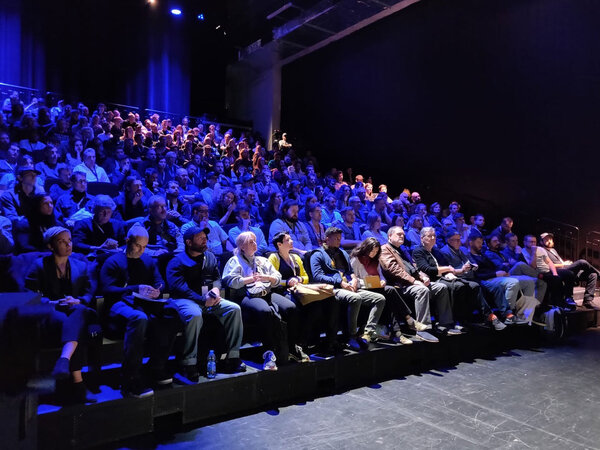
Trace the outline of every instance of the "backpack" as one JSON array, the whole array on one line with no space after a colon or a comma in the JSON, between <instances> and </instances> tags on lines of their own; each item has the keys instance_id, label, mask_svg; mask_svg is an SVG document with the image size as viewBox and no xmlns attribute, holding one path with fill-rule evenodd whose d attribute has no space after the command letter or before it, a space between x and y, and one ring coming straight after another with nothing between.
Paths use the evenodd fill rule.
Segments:
<instances>
[{"instance_id":1,"label":"backpack","mask_svg":"<svg viewBox=\"0 0 600 450\"><path fill-rule=\"evenodd\" d=\"M567 317L565 313L561 308L557 307L553 307L544 313L544 322L545 324L544 329L549 337L555 340L563 339L566 336L568 327L568 321Z\"/></svg>"}]
</instances>

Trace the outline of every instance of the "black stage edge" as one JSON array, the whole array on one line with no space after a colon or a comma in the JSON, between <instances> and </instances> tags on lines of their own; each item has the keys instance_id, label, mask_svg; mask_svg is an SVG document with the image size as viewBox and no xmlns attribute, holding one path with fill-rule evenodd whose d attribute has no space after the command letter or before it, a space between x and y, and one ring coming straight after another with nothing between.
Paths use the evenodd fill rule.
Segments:
<instances>
[{"instance_id":1,"label":"black stage edge","mask_svg":"<svg viewBox=\"0 0 600 450\"><path fill-rule=\"evenodd\" d=\"M442 338L438 344L419 342L406 346L375 344L369 351L350 354L304 364L292 364L280 367L276 372L257 371L249 367L249 373L230 376L218 375L217 380L204 380L198 385L175 385L169 389L156 391L154 396L146 399L118 399L90 405L65 407L57 411L37 415L37 447L43 449L87 448L153 432L157 421L168 420L174 427L191 424L203 425L273 407L330 395L354 388L436 368L453 366L460 362L502 354L518 348L535 348L546 345L561 345L547 339L542 328L537 326L520 325L510 327L502 332L493 332L486 328L472 328L467 334ZM576 333L598 325L598 311L579 310L568 314L570 333ZM33 443L29 435L27 441L22 440L20 447L28 447Z\"/></svg>"}]
</instances>

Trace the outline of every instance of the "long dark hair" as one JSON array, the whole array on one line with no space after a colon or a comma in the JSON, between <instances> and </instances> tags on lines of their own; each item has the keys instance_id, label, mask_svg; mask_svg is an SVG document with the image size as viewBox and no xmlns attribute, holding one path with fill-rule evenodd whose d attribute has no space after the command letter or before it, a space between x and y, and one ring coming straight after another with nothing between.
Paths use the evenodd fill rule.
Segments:
<instances>
[{"instance_id":1,"label":"long dark hair","mask_svg":"<svg viewBox=\"0 0 600 450\"><path fill-rule=\"evenodd\" d=\"M381 251L381 245L377 239L373 237L369 237L362 242L355 248L352 251L351 256L358 258L362 257L369 256L372 251L377 247L377 253L373 259L378 261Z\"/></svg>"}]
</instances>

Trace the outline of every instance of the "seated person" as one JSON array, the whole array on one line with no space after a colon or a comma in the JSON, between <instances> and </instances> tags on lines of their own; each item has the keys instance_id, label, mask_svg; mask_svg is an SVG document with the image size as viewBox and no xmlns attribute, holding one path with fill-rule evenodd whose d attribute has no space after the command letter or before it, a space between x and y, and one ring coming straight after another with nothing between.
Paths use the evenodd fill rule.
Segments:
<instances>
[{"instance_id":1,"label":"seated person","mask_svg":"<svg viewBox=\"0 0 600 450\"><path fill-rule=\"evenodd\" d=\"M480 232L474 230L469 236L468 240L469 244L469 253L466 255L472 266L477 267L474 273L477 280L486 291L490 292L496 303L498 314L503 322L508 325L518 323L517 317L513 313L514 308L516 308L520 287L519 281L515 278L510 277L508 273L504 271L498 271L492 261L482 253L483 242L483 238ZM460 252L458 242L448 241L456 253ZM461 235L453 235L454 239Z\"/></svg>"},{"instance_id":2,"label":"seated person","mask_svg":"<svg viewBox=\"0 0 600 450\"><path fill-rule=\"evenodd\" d=\"M101 182L110 183L110 180L107 175L104 169L96 164L96 151L92 148L87 148L83 153L83 163L80 164L74 167L73 172L80 172L84 173L87 182Z\"/></svg>"},{"instance_id":3,"label":"seated person","mask_svg":"<svg viewBox=\"0 0 600 450\"><path fill-rule=\"evenodd\" d=\"M152 302L162 294L164 283L158 269L156 261L144 252L148 243L148 233L142 226L134 223L127 235L126 253L115 253L106 260L101 269L100 279L109 313L109 325L125 332L123 354L121 392L124 397L142 398L153 395L154 391L142 382L141 373L144 351L144 339L148 337L148 348L150 352L150 365L153 381L158 385L170 385L173 379L167 374L165 367L179 323L171 310L162 303ZM143 298L133 297L136 293Z\"/></svg>"},{"instance_id":4,"label":"seated person","mask_svg":"<svg viewBox=\"0 0 600 450\"><path fill-rule=\"evenodd\" d=\"M33 209L26 222L21 222L15 226L14 230L15 240L15 250L20 253L36 251L43 251L47 249L47 245L44 241L44 233L50 228L63 225L56 219L53 202L51 198L48 194L37 194L33 197L32 204Z\"/></svg>"},{"instance_id":5,"label":"seated person","mask_svg":"<svg viewBox=\"0 0 600 450\"><path fill-rule=\"evenodd\" d=\"M137 171L131 167L131 161L128 155L122 154L117 157L117 166L114 171L110 175L110 179L112 184L118 186L119 190L123 190L124 184L129 177L134 177L137 179L141 179L141 175Z\"/></svg>"},{"instance_id":6,"label":"seated person","mask_svg":"<svg viewBox=\"0 0 600 450\"><path fill-rule=\"evenodd\" d=\"M238 235L242 232L250 231L254 233L257 239L257 244L258 248L256 253L262 257L269 249L262 231L258 226L251 226L252 221L248 207L244 204L242 204L236 208L236 216L238 223L235 227L231 228L228 234L229 236L229 242L234 246Z\"/></svg>"},{"instance_id":7,"label":"seated person","mask_svg":"<svg viewBox=\"0 0 600 450\"><path fill-rule=\"evenodd\" d=\"M472 322L472 312L475 307L489 323L491 327L499 331L506 327L492 312L483 295L479 284L474 281L470 281L459 276L471 270L470 264L466 263L458 269L449 264L442 252L435 247L436 239L434 227L424 227L421 231L421 246L414 249L412 256L419 270L424 273L432 280L447 286L450 294L454 316L458 321Z\"/></svg>"},{"instance_id":8,"label":"seated person","mask_svg":"<svg viewBox=\"0 0 600 450\"><path fill-rule=\"evenodd\" d=\"M310 239L312 247L312 249L317 249L322 245L325 240L325 228L322 222L322 208L320 204L316 203L307 205L307 213L309 220L304 223Z\"/></svg>"},{"instance_id":9,"label":"seated person","mask_svg":"<svg viewBox=\"0 0 600 450\"><path fill-rule=\"evenodd\" d=\"M507 272L510 276L519 280L520 288L524 295L530 296L534 296L541 302L543 302L547 286L546 282L537 278L537 271L530 266L525 262L519 262L511 263L502 252L500 238L496 233L488 237L488 250L484 253L495 265L497 270Z\"/></svg>"},{"instance_id":10,"label":"seated person","mask_svg":"<svg viewBox=\"0 0 600 450\"><path fill-rule=\"evenodd\" d=\"M44 241L53 254L35 260L25 279L25 288L30 291L42 293L42 304L51 305L53 309L49 318L49 328L60 330L62 345L61 354L55 365L52 375L58 380L70 380L71 384L62 392L57 392L65 402L85 403L96 401L88 398L81 372L84 350L88 334L88 326L97 321L96 311L88 307L93 297L92 284L89 277L86 263L71 257L72 251L70 230L60 227L50 227L44 234Z\"/></svg>"},{"instance_id":11,"label":"seated person","mask_svg":"<svg viewBox=\"0 0 600 450\"><path fill-rule=\"evenodd\" d=\"M167 204L167 219L173 222L179 227L188 222L191 216L190 205L185 200L183 196L180 196L180 188L178 182L174 180L172 180L167 183L167 187L165 193L165 197Z\"/></svg>"},{"instance_id":12,"label":"seated person","mask_svg":"<svg viewBox=\"0 0 600 450\"><path fill-rule=\"evenodd\" d=\"M334 298L339 302L346 305L348 310L347 319L348 346L353 350L358 351L368 348L368 343L374 339L376 332L376 327L385 305L385 297L381 294L360 288L359 281L353 271L348 254L340 248L342 231L338 228L330 227L326 231L325 241L322 247L316 250L310 257L311 270L314 282L334 285ZM362 303L369 307L369 316L363 334L359 336L357 320Z\"/></svg>"},{"instance_id":13,"label":"seated person","mask_svg":"<svg viewBox=\"0 0 600 450\"><path fill-rule=\"evenodd\" d=\"M336 208L337 202L335 196L330 194L325 196L322 203L323 204L322 215L322 222L325 227L329 227L334 222L342 221L342 218L339 212Z\"/></svg>"},{"instance_id":14,"label":"seated person","mask_svg":"<svg viewBox=\"0 0 600 450\"><path fill-rule=\"evenodd\" d=\"M124 221L129 221L138 219L144 217L147 213L147 199L142 188L142 182L137 176L128 176L124 182L124 191L119 194L115 200L117 210Z\"/></svg>"},{"instance_id":15,"label":"seated person","mask_svg":"<svg viewBox=\"0 0 600 450\"><path fill-rule=\"evenodd\" d=\"M288 342L289 352L302 360L302 355L298 354L296 344L298 321L296 305L289 299L272 291L281 283L281 274L276 270L268 259L256 255L257 248L255 235L251 232L244 232L238 235L233 257L227 262L223 274L223 281L231 290L232 300L241 305L244 322L248 320L257 324L261 332L261 338L263 345L267 350L263 354L264 361L263 370L277 370L275 353L280 355L283 349L277 348L281 339L277 319L286 320L288 327Z\"/></svg>"},{"instance_id":16,"label":"seated person","mask_svg":"<svg viewBox=\"0 0 600 450\"><path fill-rule=\"evenodd\" d=\"M272 222L269 231L269 242L273 243L273 238L277 233L285 231L289 233L295 243L294 252L302 255L307 251L312 250L312 245L306 227L303 223L298 221L298 211L299 207L297 201L290 199L283 201L280 211L280 217ZM270 244L269 251L275 251L274 247Z\"/></svg>"},{"instance_id":17,"label":"seated person","mask_svg":"<svg viewBox=\"0 0 600 450\"><path fill-rule=\"evenodd\" d=\"M351 196L348 200L349 207L350 207L354 210L356 222L360 225L366 224L367 216L369 212L368 206L364 205L359 196Z\"/></svg>"},{"instance_id":18,"label":"seated person","mask_svg":"<svg viewBox=\"0 0 600 450\"><path fill-rule=\"evenodd\" d=\"M432 325L430 309L432 302L435 305L439 324L453 324L451 307L448 288L440 283L431 283L430 279L423 273L418 271L411 262L408 254L403 248L405 233L401 227L394 226L388 229L388 243L382 246L379 260L383 274L388 284L401 289L401 293L404 299L410 299L415 308L416 321L425 325L427 329L421 330L409 324L410 328L416 332L415 337L426 342L438 342L438 339L427 331L432 329ZM454 330L450 334L457 334Z\"/></svg>"},{"instance_id":19,"label":"seated person","mask_svg":"<svg viewBox=\"0 0 600 450\"><path fill-rule=\"evenodd\" d=\"M36 164L35 167L40 173L40 177L44 180L51 179L58 179L59 175L58 170L61 166L58 162L59 156L59 150L55 147L51 145L47 145L44 150L44 160Z\"/></svg>"},{"instance_id":20,"label":"seated person","mask_svg":"<svg viewBox=\"0 0 600 450\"><path fill-rule=\"evenodd\" d=\"M68 193L60 197L56 203L56 211L58 220L66 224L67 226L72 227L76 220L87 218L91 216L90 210L92 197L87 192L87 181L84 172L74 171L71 177L72 188Z\"/></svg>"},{"instance_id":21,"label":"seated person","mask_svg":"<svg viewBox=\"0 0 600 450\"><path fill-rule=\"evenodd\" d=\"M290 252L293 248L293 241L288 232L281 232L274 237L274 245L278 251L270 254L268 259L281 274L282 278L280 285L276 290L283 295L290 294L298 305L302 318L300 322L299 340L300 344L307 344L312 336L312 329L320 317L327 317L325 352L334 352L336 348L336 341L338 326L338 304L332 297L300 306L293 293L289 294L288 288L292 288L298 284L308 284L309 279L300 256ZM297 362L305 362L310 360L299 345L297 353L302 357Z\"/></svg>"},{"instance_id":22,"label":"seated person","mask_svg":"<svg viewBox=\"0 0 600 450\"><path fill-rule=\"evenodd\" d=\"M580 259L574 262L562 260L554 246L554 235L551 233L542 233L541 238L541 243L560 275L562 270L571 272L575 282L580 281L585 282L585 292L582 306L589 309L599 309L593 305L594 293L596 288L598 276L600 272L586 260ZM572 297L572 284L569 284L566 294L567 297ZM567 276L564 277L565 283L572 280Z\"/></svg>"},{"instance_id":23,"label":"seated person","mask_svg":"<svg viewBox=\"0 0 600 450\"><path fill-rule=\"evenodd\" d=\"M364 240L370 237L374 237L382 245L386 244L388 239L387 234L381 231L381 216L374 211L373 211L368 214L367 218L366 229L362 234L361 238Z\"/></svg>"},{"instance_id":24,"label":"seated person","mask_svg":"<svg viewBox=\"0 0 600 450\"><path fill-rule=\"evenodd\" d=\"M195 185L190 182L190 180L187 168L180 168L176 170L175 180L178 184L179 192L186 204L191 203L195 200L197 192L199 194L199 189Z\"/></svg>"},{"instance_id":25,"label":"seated person","mask_svg":"<svg viewBox=\"0 0 600 450\"><path fill-rule=\"evenodd\" d=\"M424 331L427 329L425 324L418 323L410 316L411 312L401 296L399 288L388 285L384 277L379 263L379 259L381 252L381 244L373 237L369 237L352 251L351 265L359 281L359 285L361 289L366 289L383 294L386 299L386 305L391 309L394 322L393 329L395 334L394 341L404 345L412 344L412 340L403 335L400 329L400 323L405 322L410 327ZM378 281L379 287L368 287L368 277L377 277Z\"/></svg>"},{"instance_id":26,"label":"seated person","mask_svg":"<svg viewBox=\"0 0 600 450\"><path fill-rule=\"evenodd\" d=\"M51 185L49 189L49 193L54 202L56 203L59 197L69 192L72 187L71 178L72 173L71 168L67 165L63 165L61 164L58 169L58 175L57 182Z\"/></svg>"},{"instance_id":27,"label":"seated person","mask_svg":"<svg viewBox=\"0 0 600 450\"><path fill-rule=\"evenodd\" d=\"M537 240L535 236L529 235L525 235L523 244L522 254L528 264L535 269L539 277L548 284L547 304L572 309L576 306L572 298L574 279L573 273L564 269L557 269L545 249L537 246ZM569 293L571 296L567 297Z\"/></svg>"},{"instance_id":28,"label":"seated person","mask_svg":"<svg viewBox=\"0 0 600 450\"><path fill-rule=\"evenodd\" d=\"M73 233L73 244L75 251L84 254L90 254L116 251L125 244L125 230L123 222L117 219L111 218L116 207L115 203L110 196L100 194L93 199L92 204L92 209L93 217L76 222Z\"/></svg>"},{"instance_id":29,"label":"seated person","mask_svg":"<svg viewBox=\"0 0 600 450\"><path fill-rule=\"evenodd\" d=\"M245 204L249 211L251 219L253 224L258 225L262 224L263 221L260 215L259 206L256 199L257 195L256 191L252 188L243 188L242 193L240 204Z\"/></svg>"},{"instance_id":30,"label":"seated person","mask_svg":"<svg viewBox=\"0 0 600 450\"><path fill-rule=\"evenodd\" d=\"M15 170L17 182L12 189L4 191L0 196L0 205L4 216L10 220L14 225L20 222L26 222L33 209L33 198L38 193L44 193L37 186L37 177L40 172L29 166L20 166Z\"/></svg>"},{"instance_id":31,"label":"seated person","mask_svg":"<svg viewBox=\"0 0 600 450\"><path fill-rule=\"evenodd\" d=\"M208 241L207 245L209 251L220 259L224 253L226 258L230 257L234 247L232 243L228 241L228 236L217 222L209 219L209 208L207 204L202 202L197 202L192 205L192 219L181 227L181 233L184 234L190 227L198 227L202 229L207 228L209 229Z\"/></svg>"},{"instance_id":32,"label":"seated person","mask_svg":"<svg viewBox=\"0 0 600 450\"><path fill-rule=\"evenodd\" d=\"M184 234L185 250L170 261L167 267L167 279L171 296L170 304L176 308L184 325L184 341L180 362L183 374L190 382L197 383L199 379L197 354L198 350L198 341L203 322L203 315L212 315L217 318L225 330L227 353L220 370L224 372L242 372L246 370L245 364L240 360L240 349L243 333L241 308L236 304L220 297L221 279L216 258L207 248L207 236L209 232L208 228L189 227Z\"/></svg>"},{"instance_id":33,"label":"seated person","mask_svg":"<svg viewBox=\"0 0 600 450\"><path fill-rule=\"evenodd\" d=\"M362 241L360 227L356 220L356 212L354 208L350 207L346 207L341 212L343 221L334 223L334 225L342 230L342 236L341 247L347 249L352 249L359 245ZM386 241L387 243L387 236Z\"/></svg>"},{"instance_id":34,"label":"seated person","mask_svg":"<svg viewBox=\"0 0 600 450\"><path fill-rule=\"evenodd\" d=\"M154 195L148 201L148 205L149 215L143 220L142 224L147 231L149 236L148 247L145 252L151 256L158 257L164 254L177 254L184 250L182 235L176 224L167 219L167 209L165 197L158 195Z\"/></svg>"},{"instance_id":35,"label":"seated person","mask_svg":"<svg viewBox=\"0 0 600 450\"><path fill-rule=\"evenodd\" d=\"M514 223L512 218L508 217L504 217L501 222L502 223L489 234L498 236L503 248L506 244L506 235L511 232Z\"/></svg>"},{"instance_id":36,"label":"seated person","mask_svg":"<svg viewBox=\"0 0 600 450\"><path fill-rule=\"evenodd\" d=\"M10 220L3 216L0 216L0 255L5 255L9 254L13 251L14 243L14 239L12 229L12 224Z\"/></svg>"},{"instance_id":37,"label":"seated person","mask_svg":"<svg viewBox=\"0 0 600 450\"><path fill-rule=\"evenodd\" d=\"M412 250L419 246L421 241L420 237L420 233L423 226L422 217L414 213L409 219L407 225L406 238L407 242L407 246Z\"/></svg>"},{"instance_id":38,"label":"seated person","mask_svg":"<svg viewBox=\"0 0 600 450\"><path fill-rule=\"evenodd\" d=\"M234 190L229 188L220 190L219 199L217 202L212 204L211 209L211 217L215 220L222 226L235 223L235 218L234 211L237 205L237 196Z\"/></svg>"},{"instance_id":39,"label":"seated person","mask_svg":"<svg viewBox=\"0 0 600 450\"><path fill-rule=\"evenodd\" d=\"M217 185L218 181L217 173L213 172L209 172L206 176L207 187L206 187L200 191L200 197L196 196L197 199L202 199L206 204L211 205L217 202L221 191L221 187Z\"/></svg>"}]
</instances>

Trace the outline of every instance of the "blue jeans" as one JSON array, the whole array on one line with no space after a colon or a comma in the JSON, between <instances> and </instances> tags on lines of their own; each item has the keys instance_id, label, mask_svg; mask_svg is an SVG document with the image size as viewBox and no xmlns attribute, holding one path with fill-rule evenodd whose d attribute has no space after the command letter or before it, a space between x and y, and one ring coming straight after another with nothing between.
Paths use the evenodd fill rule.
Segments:
<instances>
[{"instance_id":1,"label":"blue jeans","mask_svg":"<svg viewBox=\"0 0 600 450\"><path fill-rule=\"evenodd\" d=\"M520 284L518 279L510 277L497 277L486 280L481 280L481 285L493 296L494 302L499 314L502 318L509 314L512 314L514 308L515 308L520 288Z\"/></svg>"}]
</instances>

